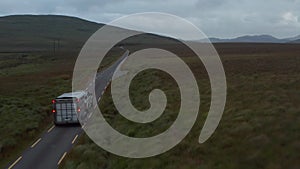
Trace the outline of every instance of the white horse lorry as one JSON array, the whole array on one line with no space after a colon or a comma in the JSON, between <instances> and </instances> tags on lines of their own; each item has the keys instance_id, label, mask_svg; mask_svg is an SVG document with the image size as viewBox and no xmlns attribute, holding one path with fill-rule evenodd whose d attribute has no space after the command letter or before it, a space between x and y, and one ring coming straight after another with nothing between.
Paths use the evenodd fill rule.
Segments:
<instances>
[{"instance_id":1,"label":"white horse lorry","mask_svg":"<svg viewBox=\"0 0 300 169\"><path fill-rule=\"evenodd\" d=\"M79 124L79 118L81 122L82 121L86 120L88 115L90 111L93 106L93 101L90 93L83 91L76 91L78 92L65 93L52 100L52 104L53 106L52 112L54 116L54 125L71 124Z\"/></svg>"}]
</instances>

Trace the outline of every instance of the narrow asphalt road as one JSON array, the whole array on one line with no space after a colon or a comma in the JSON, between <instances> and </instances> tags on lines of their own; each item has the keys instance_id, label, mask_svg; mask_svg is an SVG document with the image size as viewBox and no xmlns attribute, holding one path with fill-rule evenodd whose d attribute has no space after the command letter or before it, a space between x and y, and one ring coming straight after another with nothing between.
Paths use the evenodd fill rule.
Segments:
<instances>
[{"instance_id":1,"label":"narrow asphalt road","mask_svg":"<svg viewBox=\"0 0 300 169\"><path fill-rule=\"evenodd\" d=\"M72 149L73 145L81 134L83 133L81 126L77 125L78 126L72 125L74 126L53 126L50 128L38 139L28 148L21 154L21 156L7 166L8 169L54 169L59 167L59 165L67 153ZM114 72L123 59L127 57L130 51L126 51L122 57L107 69L97 74L95 81L95 87L96 97L99 101L103 92L111 80Z\"/></svg>"}]
</instances>

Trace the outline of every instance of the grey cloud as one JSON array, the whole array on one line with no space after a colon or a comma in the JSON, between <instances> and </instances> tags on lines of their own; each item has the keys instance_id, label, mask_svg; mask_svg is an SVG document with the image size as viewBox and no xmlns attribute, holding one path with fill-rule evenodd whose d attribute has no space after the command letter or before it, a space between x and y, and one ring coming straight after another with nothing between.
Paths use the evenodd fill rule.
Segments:
<instances>
[{"instance_id":1,"label":"grey cloud","mask_svg":"<svg viewBox=\"0 0 300 169\"><path fill-rule=\"evenodd\" d=\"M222 0L198 0L195 5L196 5L197 8L201 9L205 9L218 8L223 5L226 1Z\"/></svg>"}]
</instances>

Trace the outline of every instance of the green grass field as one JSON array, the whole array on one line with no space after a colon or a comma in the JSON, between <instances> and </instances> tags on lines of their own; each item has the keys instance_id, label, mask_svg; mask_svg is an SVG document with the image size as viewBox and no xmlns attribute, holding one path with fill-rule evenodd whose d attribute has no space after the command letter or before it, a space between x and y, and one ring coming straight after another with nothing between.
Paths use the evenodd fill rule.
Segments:
<instances>
[{"instance_id":1,"label":"green grass field","mask_svg":"<svg viewBox=\"0 0 300 169\"><path fill-rule=\"evenodd\" d=\"M1 135L0 146L0 168L3 168L7 163L15 158L25 149L32 144L39 135L53 124L51 110L51 100L65 92L70 92L72 89L71 82L73 69L75 61L74 57L68 56L62 57L58 55L54 57L46 53L27 53L23 54L17 53L0 54L0 79L2 83L0 85L0 131ZM104 69L110 65L122 55L124 51L117 48L111 51L103 61L99 68ZM72 53L69 55L76 55Z\"/></svg>"},{"instance_id":2,"label":"green grass field","mask_svg":"<svg viewBox=\"0 0 300 169\"><path fill-rule=\"evenodd\" d=\"M213 136L203 144L198 144L198 138L210 105L210 84L206 73L200 61L194 57L190 53L175 46L172 40L167 38L161 39L154 35L140 37L128 39L120 43L132 52L144 47L142 43L149 41L150 47L160 47L167 43L166 48L180 55L193 71L199 85L201 97L201 105L197 121L189 135L178 145L171 150L161 155L144 159L132 159L120 157L107 152L96 146L85 134L80 138L78 143L68 154L60 167L72 169L101 168L112 169L155 168L209 169L213 168L228 169L244 168L249 169L257 168L266 169L295 169L300 167L300 137L299 133L300 109L299 103L300 99L300 44L216 44L215 46L221 57L226 72L228 89L227 102L222 120ZM34 142L38 136L52 125L52 117L50 112L52 99L63 93L71 91L71 81L74 64L79 51L86 40L99 28L104 25L64 16L27 16L18 16L0 17L0 108L0 169L12 161ZM152 123L144 125L132 123L118 114L112 102L109 90L104 94L99 105L107 120L112 126L124 134L134 137L147 137L160 133L169 127L175 119L178 112L179 95L177 87L173 80L166 74L159 71L145 71L140 74L131 82L131 100L135 107L141 110L149 108L148 95L152 89L157 88L164 90L168 97L168 105L163 115ZM98 69L102 70L114 62L124 51L116 48ZM54 52L54 40L60 40L60 45L56 44L56 52Z\"/></svg>"},{"instance_id":3,"label":"green grass field","mask_svg":"<svg viewBox=\"0 0 300 169\"><path fill-rule=\"evenodd\" d=\"M189 64L197 78L201 96L201 105L198 118L192 130L186 138L174 148L161 155L144 159L133 159L117 156L107 152L97 146L85 135L81 137L78 143L67 156L60 168L73 169L95 168L122 169L126 168L130 169L137 168L149 169L160 168L169 169L178 168L187 169L206 168L233 169L240 168L251 169L255 168L272 169L299 168L300 151L299 117L300 109L299 104L300 99L299 76L300 69L299 46L260 44L256 45L240 44L221 44L215 46L221 55L227 77L228 96L224 114L218 128L211 138L203 144L198 144L198 138L209 108L210 100L210 88L207 76L196 58L187 56L183 59ZM100 107L107 121L116 129L122 133L134 137L145 137L157 134L168 128L177 116L179 102L178 90L169 76L159 71L145 71L140 74L132 81L131 88L131 102L139 109L145 109L149 107L148 94L154 88L158 87L164 91L168 97L168 105L163 115L152 123L144 125L131 122L119 115L115 108L108 89L100 103Z\"/></svg>"},{"instance_id":4,"label":"green grass field","mask_svg":"<svg viewBox=\"0 0 300 169\"><path fill-rule=\"evenodd\" d=\"M0 167L2 168L10 161L18 155L24 149L30 145L38 135L52 124L52 117L50 112L51 106L51 99L63 92L71 90L71 70L73 64L71 60L64 65L66 69L60 64L63 60L48 56L39 52L35 54L31 53L22 54L18 53L0 54L0 79L2 83L0 85L1 100L0 113L0 131L1 135L0 146Z\"/></svg>"}]
</instances>

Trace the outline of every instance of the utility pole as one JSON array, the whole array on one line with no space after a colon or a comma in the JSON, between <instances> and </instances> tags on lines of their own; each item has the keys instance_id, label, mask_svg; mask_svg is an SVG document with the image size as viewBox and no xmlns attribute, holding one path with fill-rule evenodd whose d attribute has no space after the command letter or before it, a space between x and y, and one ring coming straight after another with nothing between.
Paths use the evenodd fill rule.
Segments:
<instances>
[{"instance_id":1,"label":"utility pole","mask_svg":"<svg viewBox=\"0 0 300 169\"><path fill-rule=\"evenodd\" d=\"M55 58L56 53L60 51L60 39L53 39L53 55Z\"/></svg>"},{"instance_id":2,"label":"utility pole","mask_svg":"<svg viewBox=\"0 0 300 169\"><path fill-rule=\"evenodd\" d=\"M56 40L54 38L53 43L53 55L55 58L56 48Z\"/></svg>"},{"instance_id":3,"label":"utility pole","mask_svg":"<svg viewBox=\"0 0 300 169\"><path fill-rule=\"evenodd\" d=\"M59 53L60 49L60 39L57 39L57 50Z\"/></svg>"}]
</instances>

